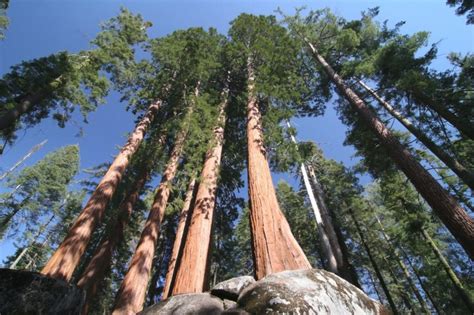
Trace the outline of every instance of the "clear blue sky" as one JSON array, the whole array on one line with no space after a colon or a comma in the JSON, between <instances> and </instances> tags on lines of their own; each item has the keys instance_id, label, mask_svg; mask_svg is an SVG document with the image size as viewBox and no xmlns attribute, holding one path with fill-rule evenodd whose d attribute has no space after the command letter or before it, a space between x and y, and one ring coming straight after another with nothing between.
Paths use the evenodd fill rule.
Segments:
<instances>
[{"instance_id":1,"label":"clear blue sky","mask_svg":"<svg viewBox=\"0 0 474 315\"><path fill-rule=\"evenodd\" d=\"M7 72L11 66L25 60L43 56L63 50L74 52L88 49L90 40L97 34L100 22L117 15L121 6L140 14L153 23L149 36L154 37L164 35L175 30L194 26L215 27L221 32L225 33L231 20L240 13L271 14L279 7L290 14L295 7L307 6L312 9L329 7L336 13L349 19L358 17L362 11L375 6L380 6L379 21L389 20L390 25L402 20L407 21L402 31L408 33L423 30L431 31L433 43L440 41L439 48L440 59L434 65L441 70L448 66L445 57L450 51L463 52L474 51L473 28L465 25L465 17L455 16L453 9L445 5L445 0L386 0L380 1L346 0L318 1L250 1L246 0L194 1L167 1L145 0L123 1L99 0L12 0L7 12L11 22L4 41L0 43L0 74ZM8 169L12 165L34 145L45 139L49 140L46 146L31 158L26 165L34 163L48 152L65 145L79 143L81 151L81 168L87 168L109 160L117 153L117 147L125 143L125 135L134 127L134 116L124 111L124 104L120 104L116 94L112 94L107 100L106 104L90 115L88 124L83 124L79 116L64 129L58 128L52 120L46 120L36 127L20 134L13 148L8 148L0 158L0 170ZM346 129L339 121L330 104L325 116L320 118L300 119L294 122L299 132L298 136L299 140L313 140L320 144L327 157L333 158L348 165L354 164L354 149L342 146ZM0 246L0 261L13 250L10 242L2 242ZM78 124L84 128L85 135L77 138ZM277 175L275 181L282 176Z\"/></svg>"}]
</instances>

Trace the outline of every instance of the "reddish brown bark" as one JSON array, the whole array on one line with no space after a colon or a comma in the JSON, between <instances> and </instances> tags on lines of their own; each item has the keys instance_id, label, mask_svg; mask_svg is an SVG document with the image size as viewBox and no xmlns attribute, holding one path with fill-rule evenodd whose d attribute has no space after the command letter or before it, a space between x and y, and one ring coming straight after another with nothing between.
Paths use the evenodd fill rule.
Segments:
<instances>
[{"instance_id":1,"label":"reddish brown bark","mask_svg":"<svg viewBox=\"0 0 474 315\"><path fill-rule=\"evenodd\" d=\"M255 93L255 79L251 57L247 63L248 76L247 132L248 148L248 179L250 206L250 220L255 274L256 278L260 279L269 274L286 270L290 270L312 268L304 253L294 237L288 223L280 209L273 184L269 167L265 154L261 118Z\"/></svg>"},{"instance_id":2,"label":"reddish brown bark","mask_svg":"<svg viewBox=\"0 0 474 315\"><path fill-rule=\"evenodd\" d=\"M129 163L130 157L135 153L143 139L145 133L155 116L161 104L161 100L150 105L146 114L138 124L125 145L117 156L92 195L85 207L74 223L66 237L41 272L48 276L69 281L84 252L92 234L96 226L102 219L106 207L122 178L122 176Z\"/></svg>"},{"instance_id":3,"label":"reddish brown bark","mask_svg":"<svg viewBox=\"0 0 474 315\"><path fill-rule=\"evenodd\" d=\"M211 240L211 234L216 196L218 178L221 160L224 135L224 129L226 116L225 111L227 103L227 92L225 92L224 100L221 106L218 120L218 124L214 130L214 146L207 152L196 197L193 211L183 250L172 291L173 295L185 293L196 293L203 292L207 287L208 279L210 246Z\"/></svg>"},{"instance_id":4,"label":"reddish brown bark","mask_svg":"<svg viewBox=\"0 0 474 315\"><path fill-rule=\"evenodd\" d=\"M184 145L188 130L186 126L177 136L159 186L156 191L153 203L136 249L131 261L130 266L117 294L113 314L135 314L142 310L152 266L152 263L161 226L171 189L173 180L177 172L178 164ZM191 106L184 121L187 122L190 115L192 114L193 106Z\"/></svg>"},{"instance_id":5,"label":"reddish brown bark","mask_svg":"<svg viewBox=\"0 0 474 315\"><path fill-rule=\"evenodd\" d=\"M398 140L392 133L376 116L367 106L361 98L351 89L347 86L343 80L332 68L318 52L314 46L308 42L308 45L317 61L321 64L325 72L337 87L341 93L357 111L361 117L368 125L379 139L389 154L392 159L411 182L419 193L427 202L436 214L450 231L471 258L474 259L474 221L459 204L431 175L427 170L420 165L412 155Z\"/></svg>"},{"instance_id":6,"label":"reddish brown bark","mask_svg":"<svg viewBox=\"0 0 474 315\"><path fill-rule=\"evenodd\" d=\"M82 275L77 284L81 288L86 291L86 300L82 310L82 314L87 314L88 312L90 302L95 295L100 284L104 278L107 270L110 267L113 253L117 245L123 240L124 230L129 221L135 204L139 197L140 192L148 179L149 175L149 170L146 165L145 168L142 170L133 187L127 196L120 205L118 213L119 217L115 222L114 227L102 238L100 245L96 250L91 260Z\"/></svg>"},{"instance_id":7,"label":"reddish brown bark","mask_svg":"<svg viewBox=\"0 0 474 315\"><path fill-rule=\"evenodd\" d=\"M192 210L193 206L192 201L193 203L195 189L197 186L195 185L196 181L194 177L188 186L184 202L183 207L179 216L176 232L175 239L173 245L171 256L169 260L167 272L164 286L163 291L162 300L167 299L172 291L174 281L175 281L178 265L177 265L181 258L184 245L184 241L186 232L186 227L188 220L189 215Z\"/></svg>"}]
</instances>

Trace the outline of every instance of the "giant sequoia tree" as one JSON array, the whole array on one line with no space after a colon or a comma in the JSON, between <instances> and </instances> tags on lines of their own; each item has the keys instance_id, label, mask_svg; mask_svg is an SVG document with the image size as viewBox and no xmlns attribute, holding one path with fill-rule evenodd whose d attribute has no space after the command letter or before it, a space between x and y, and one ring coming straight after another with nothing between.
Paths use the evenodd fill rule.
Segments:
<instances>
[{"instance_id":1,"label":"giant sequoia tree","mask_svg":"<svg viewBox=\"0 0 474 315\"><path fill-rule=\"evenodd\" d=\"M326 9L286 18L287 29L273 17L242 14L232 21L227 38L214 29L190 28L150 40L145 33L149 23L125 10L105 24L90 50L74 54L62 52L18 65L0 81L0 127L4 140L12 142L17 128L33 126L51 114L63 125L77 106L85 113L92 111L112 86L135 115L137 124L115 159L89 172L92 178L84 180L87 190L69 192L68 185L77 172L78 148L72 145L50 154L37 164L7 175L8 192L1 195L0 233L21 231L24 239L17 243L17 251L4 262L11 268L42 269L42 274L74 283L87 292L83 313L135 314L159 300L178 294L203 292L218 282L238 275L253 274L257 280L275 272L316 267L332 271L388 305L394 313L461 313L473 310L472 262L474 238L474 220L459 204L472 205L468 193L473 184L472 133L472 55L451 54L449 58L457 71L435 71L430 66L436 55L436 45L421 53L429 40L425 32L403 35L398 24L393 28L375 21L379 9L365 11L360 19L347 21ZM284 124L297 117L323 115L327 101L332 100L343 123L349 126L345 143L353 146L360 160L352 170L326 157L313 141L296 143L296 128L287 128ZM281 180L275 190L271 171L297 174L299 167L303 176L298 188ZM374 182L364 189L357 180L361 173ZM408 132L388 124L393 115ZM244 185L248 185L248 203L242 198ZM143 49L144 59L137 60L136 49ZM83 208L81 202L86 192L91 195ZM421 143L410 142L412 135ZM369 96L378 101L371 105Z\"/></svg>"},{"instance_id":2,"label":"giant sequoia tree","mask_svg":"<svg viewBox=\"0 0 474 315\"><path fill-rule=\"evenodd\" d=\"M239 58L241 65L246 67L247 81L247 115L248 177L250 208L250 220L252 231L252 238L255 273L257 280L268 274L289 269L311 268L310 264L291 232L289 225L279 207L272 181L269 167L265 154L262 119L260 108L263 97L280 99L281 102L292 102L291 95L292 84L297 83L295 68L295 61L298 51L294 48L295 42L288 37L285 29L277 25L275 17L254 16L243 14L232 23L232 27L229 32L232 39L240 53ZM278 81L269 82L274 78L278 78ZM259 100L258 94L262 96Z\"/></svg>"}]
</instances>

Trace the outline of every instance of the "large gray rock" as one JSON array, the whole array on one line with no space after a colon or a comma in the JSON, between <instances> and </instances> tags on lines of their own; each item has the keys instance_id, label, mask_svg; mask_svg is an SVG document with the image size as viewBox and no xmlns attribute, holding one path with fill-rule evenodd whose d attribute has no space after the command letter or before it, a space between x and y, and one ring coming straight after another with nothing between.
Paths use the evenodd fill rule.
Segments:
<instances>
[{"instance_id":1,"label":"large gray rock","mask_svg":"<svg viewBox=\"0 0 474 315\"><path fill-rule=\"evenodd\" d=\"M293 314L352 314L356 315L377 314L389 314L379 303L371 299L359 289L341 278L327 271L315 269L306 270L286 271L269 275L244 289L237 300L240 307L251 313L260 314L288 313Z\"/></svg>"},{"instance_id":2,"label":"large gray rock","mask_svg":"<svg viewBox=\"0 0 474 315\"><path fill-rule=\"evenodd\" d=\"M254 278L250 276L242 276L240 277L235 277L219 283L214 286L211 290L211 294L219 297L223 299L228 299L236 301L240 293L247 287L255 282Z\"/></svg>"},{"instance_id":3,"label":"large gray rock","mask_svg":"<svg viewBox=\"0 0 474 315\"><path fill-rule=\"evenodd\" d=\"M64 281L47 277L39 273L26 271L6 269L0 269L0 314L80 314L81 309L84 301L85 295L83 291L75 286L71 285Z\"/></svg>"},{"instance_id":4,"label":"large gray rock","mask_svg":"<svg viewBox=\"0 0 474 315\"><path fill-rule=\"evenodd\" d=\"M224 304L222 300L207 293L197 293L195 294L185 294L173 296L142 311L140 314L152 315L157 314L164 315L168 314L179 315L189 315L193 314L200 315L208 315L221 314L224 309Z\"/></svg>"}]
</instances>

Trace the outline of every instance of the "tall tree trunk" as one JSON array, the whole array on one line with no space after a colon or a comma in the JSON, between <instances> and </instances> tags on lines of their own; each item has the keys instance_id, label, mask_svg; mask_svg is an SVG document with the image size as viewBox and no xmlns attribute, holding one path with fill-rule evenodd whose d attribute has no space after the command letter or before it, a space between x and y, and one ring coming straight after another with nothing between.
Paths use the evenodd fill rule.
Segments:
<instances>
[{"instance_id":1,"label":"tall tree trunk","mask_svg":"<svg viewBox=\"0 0 474 315\"><path fill-rule=\"evenodd\" d=\"M436 302L433 298L428 289L424 283L423 280L420 275L419 272L412 262L409 256L406 252L401 246L400 249L402 253L416 277L420 286L423 290L430 301L437 314L442 314L442 313Z\"/></svg>"},{"instance_id":2,"label":"tall tree trunk","mask_svg":"<svg viewBox=\"0 0 474 315\"><path fill-rule=\"evenodd\" d=\"M137 125L134 131L130 136L127 143L122 149L113 162L97 187L91 196L88 202L70 229L66 237L45 266L41 272L48 276L69 281L83 254L94 230L97 224L101 222L107 205L115 191L119 183L132 155L136 152L144 137L145 133L155 116L161 104L161 100L150 105L147 112L142 119Z\"/></svg>"},{"instance_id":3,"label":"tall tree trunk","mask_svg":"<svg viewBox=\"0 0 474 315\"><path fill-rule=\"evenodd\" d=\"M414 293L416 298L420 304L421 307L424 313L429 314L431 313L428 306L423 298L414 281L407 267L398 253L398 249L394 247L389 237L386 233L383 225L377 215L376 219L381 229L382 235L387 243L390 250L393 254L398 264L406 278L410 287Z\"/></svg>"},{"instance_id":4,"label":"tall tree trunk","mask_svg":"<svg viewBox=\"0 0 474 315\"><path fill-rule=\"evenodd\" d=\"M362 286L360 284L358 275L354 266L350 261L349 256L349 252L340 228L337 223L334 224L334 228L339 242L339 245L342 251L343 258L345 271L347 272L347 278L345 279L349 279L351 280L347 280L362 290Z\"/></svg>"},{"instance_id":5,"label":"tall tree trunk","mask_svg":"<svg viewBox=\"0 0 474 315\"><path fill-rule=\"evenodd\" d=\"M220 168L222 151L224 138L224 132L226 116L226 109L228 101L228 89L225 88L218 118L214 131L213 147L208 150L206 156L201 175L189 226L181 258L180 260L172 290L173 295L185 293L196 293L203 292L208 286L209 263L211 240L211 234L213 222L218 180Z\"/></svg>"},{"instance_id":6,"label":"tall tree trunk","mask_svg":"<svg viewBox=\"0 0 474 315\"><path fill-rule=\"evenodd\" d=\"M120 288L117 294L113 314L135 314L142 310L148 283L150 276L153 258L161 226L171 189L173 180L176 174L179 160L181 156L188 130L187 124L194 108L192 103L184 120L185 126L177 135L168 161L159 186L156 191L153 203L136 249L131 261L130 266L123 280Z\"/></svg>"},{"instance_id":7,"label":"tall tree trunk","mask_svg":"<svg viewBox=\"0 0 474 315\"><path fill-rule=\"evenodd\" d=\"M53 220L54 220L55 216L54 213L45 224L41 225L37 232L30 243L26 246L25 247L15 260L9 267L11 269L16 269L16 267L29 250L36 242L36 241L48 226Z\"/></svg>"},{"instance_id":8,"label":"tall tree trunk","mask_svg":"<svg viewBox=\"0 0 474 315\"><path fill-rule=\"evenodd\" d=\"M470 312L474 312L474 303L469 295L469 293L463 286L460 280L455 273L444 256L427 231L422 227L421 229L421 233L425 239L428 243L435 255L442 265L456 289L462 300L465 305Z\"/></svg>"},{"instance_id":9,"label":"tall tree trunk","mask_svg":"<svg viewBox=\"0 0 474 315\"><path fill-rule=\"evenodd\" d=\"M301 163L300 168L304 185L314 214L317 227L317 230L321 244L322 253L324 257L326 268L330 271L337 274L339 273L339 263L342 262L342 253L339 247L337 243L335 248L331 237L330 232L335 232L328 226L333 222L324 221L322 217L322 209L326 207L323 196L318 196L318 191L311 185L305 163ZM297 145L296 138L291 134L291 138L294 144ZM289 121L287 121L287 126L291 128Z\"/></svg>"},{"instance_id":10,"label":"tall tree trunk","mask_svg":"<svg viewBox=\"0 0 474 315\"><path fill-rule=\"evenodd\" d=\"M307 42L315 58L321 65L328 76L335 84L341 93L353 106L379 139L393 160L404 173L421 195L427 202L472 259L474 259L474 221L458 203L431 175L428 171L421 166L412 155L398 140L391 132L376 116L356 93L346 85L342 78L338 75L319 53L313 45Z\"/></svg>"},{"instance_id":11,"label":"tall tree trunk","mask_svg":"<svg viewBox=\"0 0 474 315\"><path fill-rule=\"evenodd\" d=\"M261 116L259 111L255 89L255 76L251 57L249 56L247 64L248 78L247 130L248 152L248 178L250 209L250 221L255 272L256 279L260 279L268 274L288 270L312 268L304 253L291 232L289 225L279 207L268 164L265 154Z\"/></svg>"},{"instance_id":12,"label":"tall tree trunk","mask_svg":"<svg viewBox=\"0 0 474 315\"><path fill-rule=\"evenodd\" d=\"M26 113L32 109L32 107L42 100L52 93L47 90L41 90L34 93L28 94L20 98L16 103L14 108L6 112L0 116L0 131L7 130L14 127L20 116Z\"/></svg>"},{"instance_id":13,"label":"tall tree trunk","mask_svg":"<svg viewBox=\"0 0 474 315\"><path fill-rule=\"evenodd\" d=\"M157 249L161 248L162 250L158 255L154 257L153 261L152 266L154 266L154 272L152 277L151 277L149 286L147 294L148 297L147 306L150 306L156 303L154 298L159 294L160 288L158 284L158 281L161 275L161 271L165 256L166 252L166 239L161 236Z\"/></svg>"},{"instance_id":14,"label":"tall tree trunk","mask_svg":"<svg viewBox=\"0 0 474 315\"><path fill-rule=\"evenodd\" d=\"M368 270L367 269L367 274L374 290L377 296L378 300L380 303L384 303L383 302L382 298L378 290L377 285L370 271Z\"/></svg>"},{"instance_id":15,"label":"tall tree trunk","mask_svg":"<svg viewBox=\"0 0 474 315\"><path fill-rule=\"evenodd\" d=\"M47 142L48 141L47 139L32 147L25 156L24 156L8 170L2 174L0 176L0 181L2 180L10 174L17 168L26 160L33 154L43 147ZM1 151L0 153L1 155Z\"/></svg>"},{"instance_id":16,"label":"tall tree trunk","mask_svg":"<svg viewBox=\"0 0 474 315\"><path fill-rule=\"evenodd\" d=\"M107 271L110 267L113 254L117 245L121 243L123 239L125 229L130 219L135 204L139 197L141 191L149 177L150 170L149 166L144 165L133 186L128 193L125 199L120 204L118 212L118 218L115 220L114 225L104 236L89 263L76 284L86 292L86 299L83 306L82 314L87 314L90 304L105 276Z\"/></svg>"},{"instance_id":17,"label":"tall tree trunk","mask_svg":"<svg viewBox=\"0 0 474 315\"><path fill-rule=\"evenodd\" d=\"M40 102L47 98L51 96L53 92L66 82L66 79L62 73L55 78L48 82L46 86L39 90L33 91L29 91L25 94L15 98L15 107L0 116L0 131L7 130L15 126L16 122L20 119L22 115L30 111L36 105ZM85 57L78 65L79 69L83 67L90 61L90 56L82 56Z\"/></svg>"},{"instance_id":18,"label":"tall tree trunk","mask_svg":"<svg viewBox=\"0 0 474 315\"><path fill-rule=\"evenodd\" d=\"M364 235L362 231L359 223L352 209L348 206L348 211L351 216L352 220L353 221L358 234L361 241L362 245L367 253L369 259L378 279L393 313L395 315L399 314L398 310L396 306L383 276L379 268L365 239Z\"/></svg>"},{"instance_id":19,"label":"tall tree trunk","mask_svg":"<svg viewBox=\"0 0 474 315\"><path fill-rule=\"evenodd\" d=\"M179 263L181 260L187 230L191 216L189 215L194 207L193 202L195 195L197 185L196 184L196 179L192 178L188 186L183 206L179 216L171 256L169 260L168 266L162 298L164 300L168 298L173 289L177 271L179 267Z\"/></svg>"},{"instance_id":20,"label":"tall tree trunk","mask_svg":"<svg viewBox=\"0 0 474 315\"><path fill-rule=\"evenodd\" d=\"M362 81L358 81L360 85L368 91L379 103L385 109L394 117L408 130L427 148L447 166L468 186L474 191L474 173L468 169L433 141L421 130L416 127L410 120L406 118L392 106L384 100L372 89L363 82Z\"/></svg>"},{"instance_id":21,"label":"tall tree trunk","mask_svg":"<svg viewBox=\"0 0 474 315\"><path fill-rule=\"evenodd\" d=\"M16 204L12 203L11 205L14 209L11 211L2 218L0 220L0 238L1 240L4 236L9 226L11 221L13 218L25 205L29 201L30 197L26 197L18 204ZM16 191L22 185L18 185L15 189ZM13 192L12 192L9 198L15 193Z\"/></svg>"},{"instance_id":22,"label":"tall tree trunk","mask_svg":"<svg viewBox=\"0 0 474 315\"><path fill-rule=\"evenodd\" d=\"M408 294L407 289L405 283L401 284L398 276L395 272L393 268L391 266L385 255L381 255L383 262L384 262L386 267L385 269L390 275L395 286L396 290L401 298L406 308L412 313L415 311L411 302L411 296Z\"/></svg>"},{"instance_id":23,"label":"tall tree trunk","mask_svg":"<svg viewBox=\"0 0 474 315\"><path fill-rule=\"evenodd\" d=\"M321 217L326 228L330 243L336 258L337 264L337 273L342 277L351 283L360 288L357 275L354 270L349 261L348 252L341 234L336 232L336 226L331 215L332 209L328 209L324 201L324 192L317 178L314 170L312 166L308 164L308 169L318 203L320 205L321 213Z\"/></svg>"},{"instance_id":24,"label":"tall tree trunk","mask_svg":"<svg viewBox=\"0 0 474 315\"><path fill-rule=\"evenodd\" d=\"M464 120L451 111L446 107L435 100L431 99L427 97L421 93L416 91L410 91L414 96L425 104L429 104L427 107L435 111L439 115L447 121L454 127L462 134L468 137L474 141L474 129L470 123Z\"/></svg>"}]
</instances>

